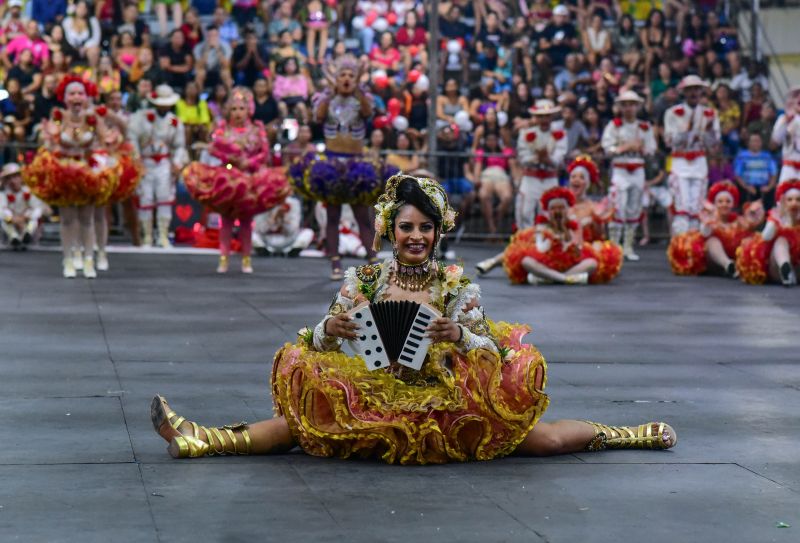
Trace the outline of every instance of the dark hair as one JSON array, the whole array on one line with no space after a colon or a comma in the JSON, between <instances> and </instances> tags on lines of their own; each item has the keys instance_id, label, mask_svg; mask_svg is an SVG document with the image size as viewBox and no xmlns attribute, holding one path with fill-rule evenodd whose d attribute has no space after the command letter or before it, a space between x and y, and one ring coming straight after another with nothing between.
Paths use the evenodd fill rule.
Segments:
<instances>
[{"instance_id":1,"label":"dark hair","mask_svg":"<svg viewBox=\"0 0 800 543\"><path fill-rule=\"evenodd\" d=\"M416 208L424 215L434 221L435 231L439 232L443 219L441 214L436 206L432 202L428 196L422 189L417 182L412 179L404 179L397 186L396 193L398 201L403 202ZM394 232L396 214L396 211L391 220L391 228Z\"/></svg>"}]
</instances>

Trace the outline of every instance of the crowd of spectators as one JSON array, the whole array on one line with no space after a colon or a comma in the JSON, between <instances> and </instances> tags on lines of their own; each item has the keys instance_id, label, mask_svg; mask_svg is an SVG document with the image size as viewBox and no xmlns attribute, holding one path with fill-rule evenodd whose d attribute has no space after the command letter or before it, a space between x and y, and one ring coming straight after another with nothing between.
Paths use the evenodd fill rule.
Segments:
<instances>
[{"instance_id":1,"label":"crowd of spectators","mask_svg":"<svg viewBox=\"0 0 800 543\"><path fill-rule=\"evenodd\" d=\"M505 213L511 205L510 191L481 191L481 173L489 170L488 157L499 156L491 165L505 169L511 183L520 176L513 155L517 132L531 121L530 107L540 98L550 98L563 108L558 124L567 132L570 157L588 153L604 164L600 140L603 128L616 115L614 99L623 90L634 90L646 100L641 115L660 129L665 109L681 100L677 84L683 75L696 73L712 85L705 101L719 111L723 135L712 170L715 175L733 176L746 185L758 176L748 174L747 164L765 153L773 161L770 134L778 110L768 97L764 67L742 55L736 29L717 0L569 0L557 5L549 1L452 0L439 2L440 91L434 103L430 102L429 49L430 3L417 0L225 0L155 0L151 2L64 0L9 0L0 7L0 64L9 98L1 102L4 138L17 142L35 142L39 125L55 104L54 90L62 74L75 70L98 85L102 101L115 110L136 111L156 85L166 83L182 94L176 112L186 126L189 145L203 143L233 84L251 86L255 95L255 117L267 125L273 141L281 143L286 151L309 148L322 134L311 118L311 97L326 84L325 61L349 52L361 57L365 67L362 83L368 86L376 106L369 139L370 152L382 155L405 170L430 167L420 152L426 149L429 130L436 130L440 156L436 165L440 178L482 196L485 217L497 205ZM436 126L428 126L428 108L435 108ZM664 147L661 154L653 171L664 169Z\"/></svg>"}]
</instances>

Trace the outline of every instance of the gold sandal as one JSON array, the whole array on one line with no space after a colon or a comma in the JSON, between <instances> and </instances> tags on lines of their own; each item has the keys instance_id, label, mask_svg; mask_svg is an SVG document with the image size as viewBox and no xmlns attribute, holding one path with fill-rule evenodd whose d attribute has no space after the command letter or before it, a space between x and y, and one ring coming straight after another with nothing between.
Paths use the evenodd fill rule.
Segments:
<instances>
[{"instance_id":1,"label":"gold sandal","mask_svg":"<svg viewBox=\"0 0 800 543\"><path fill-rule=\"evenodd\" d=\"M243 421L233 425L226 425L218 428L201 426L194 422L179 416L169 408L165 398L156 395L151 403L151 419L156 432L169 443L168 452L175 458L195 458L205 456L228 455L250 455L252 444L247 423ZM185 422L191 426L191 433L179 427Z\"/></svg>"},{"instance_id":2,"label":"gold sandal","mask_svg":"<svg viewBox=\"0 0 800 543\"><path fill-rule=\"evenodd\" d=\"M678 443L677 434L671 426L663 422L652 422L635 427L621 426L610 426L590 421L584 421L592 426L596 433L594 438L590 441L585 450L591 452L609 449L668 449L673 447Z\"/></svg>"}]
</instances>

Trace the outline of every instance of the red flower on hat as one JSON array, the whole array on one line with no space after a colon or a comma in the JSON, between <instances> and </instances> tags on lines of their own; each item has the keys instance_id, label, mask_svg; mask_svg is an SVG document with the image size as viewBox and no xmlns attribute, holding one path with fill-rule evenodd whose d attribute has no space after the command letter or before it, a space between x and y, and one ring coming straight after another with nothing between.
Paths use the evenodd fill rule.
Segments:
<instances>
[{"instance_id":1,"label":"red flower on hat","mask_svg":"<svg viewBox=\"0 0 800 543\"><path fill-rule=\"evenodd\" d=\"M590 179L588 180L593 184L599 183L599 171L597 166L589 155L580 155L573 160L567 168L568 173L572 173L573 170L578 167L584 167L588 171Z\"/></svg>"},{"instance_id":2,"label":"red flower on hat","mask_svg":"<svg viewBox=\"0 0 800 543\"><path fill-rule=\"evenodd\" d=\"M14 203L16 200L16 196L13 194L8 194L7 197L7 201L10 203Z\"/></svg>"},{"instance_id":3,"label":"red flower on hat","mask_svg":"<svg viewBox=\"0 0 800 543\"><path fill-rule=\"evenodd\" d=\"M178 119L174 117L171 118L171 123L173 127L178 127Z\"/></svg>"},{"instance_id":4,"label":"red flower on hat","mask_svg":"<svg viewBox=\"0 0 800 543\"><path fill-rule=\"evenodd\" d=\"M552 135L555 140L560 140L565 136L565 132L561 130L557 130L557 131L552 132Z\"/></svg>"},{"instance_id":5,"label":"red flower on hat","mask_svg":"<svg viewBox=\"0 0 800 543\"><path fill-rule=\"evenodd\" d=\"M63 118L63 114L61 110L59 109L54 109L52 115L54 121L60 122Z\"/></svg>"},{"instance_id":6,"label":"red flower on hat","mask_svg":"<svg viewBox=\"0 0 800 543\"><path fill-rule=\"evenodd\" d=\"M704 116L708 118L710 118L714 116L714 110L712 109L705 109L704 112Z\"/></svg>"},{"instance_id":7,"label":"red flower on hat","mask_svg":"<svg viewBox=\"0 0 800 543\"><path fill-rule=\"evenodd\" d=\"M781 200L785 193L791 190L800 190L800 179L791 179L783 182L779 184L776 192L775 199L778 203Z\"/></svg>"},{"instance_id":8,"label":"red flower on hat","mask_svg":"<svg viewBox=\"0 0 800 543\"><path fill-rule=\"evenodd\" d=\"M107 115L108 111L106 107L107 106L101 105L95 109L95 111L99 116L104 117Z\"/></svg>"},{"instance_id":9,"label":"red flower on hat","mask_svg":"<svg viewBox=\"0 0 800 543\"><path fill-rule=\"evenodd\" d=\"M649 129L650 127L648 123L646 122L642 122L639 124L639 128L644 131L650 130Z\"/></svg>"},{"instance_id":10,"label":"red flower on hat","mask_svg":"<svg viewBox=\"0 0 800 543\"><path fill-rule=\"evenodd\" d=\"M96 126L97 122L97 118L93 115L87 115L86 120L87 124L92 127Z\"/></svg>"},{"instance_id":11,"label":"red flower on hat","mask_svg":"<svg viewBox=\"0 0 800 543\"><path fill-rule=\"evenodd\" d=\"M153 122L155 121L156 117L154 113L152 112L148 112L146 116L147 120L152 123Z\"/></svg>"},{"instance_id":12,"label":"red flower on hat","mask_svg":"<svg viewBox=\"0 0 800 543\"><path fill-rule=\"evenodd\" d=\"M151 99L156 99L158 96L158 94L154 91L153 90L150 94Z\"/></svg>"},{"instance_id":13,"label":"red flower on hat","mask_svg":"<svg viewBox=\"0 0 800 543\"><path fill-rule=\"evenodd\" d=\"M531 143L535 141L537 136L535 132L530 132L526 134L525 138L527 142Z\"/></svg>"},{"instance_id":14,"label":"red flower on hat","mask_svg":"<svg viewBox=\"0 0 800 543\"><path fill-rule=\"evenodd\" d=\"M620 118L614 118L613 120L613 124L617 127L621 127L623 123L622 119Z\"/></svg>"},{"instance_id":15,"label":"red flower on hat","mask_svg":"<svg viewBox=\"0 0 800 543\"><path fill-rule=\"evenodd\" d=\"M678 107L673 110L675 115L679 116L683 116L685 113L685 109L682 107Z\"/></svg>"},{"instance_id":16,"label":"red flower on hat","mask_svg":"<svg viewBox=\"0 0 800 543\"><path fill-rule=\"evenodd\" d=\"M25 201L29 201L31 197L31 194L28 192L24 192L23 194L23 198Z\"/></svg>"}]
</instances>

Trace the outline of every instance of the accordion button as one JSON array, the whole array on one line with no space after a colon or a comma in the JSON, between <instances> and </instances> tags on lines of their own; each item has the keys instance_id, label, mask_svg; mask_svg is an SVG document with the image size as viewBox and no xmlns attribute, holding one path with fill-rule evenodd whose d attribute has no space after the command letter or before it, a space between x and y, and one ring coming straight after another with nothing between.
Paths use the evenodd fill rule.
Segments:
<instances>
[{"instance_id":1,"label":"accordion button","mask_svg":"<svg viewBox=\"0 0 800 543\"><path fill-rule=\"evenodd\" d=\"M380 353L384 350L380 347L376 347L376 352Z\"/></svg>"},{"instance_id":2,"label":"accordion button","mask_svg":"<svg viewBox=\"0 0 800 543\"><path fill-rule=\"evenodd\" d=\"M366 350L365 353L367 356L371 355L371 350Z\"/></svg>"},{"instance_id":3,"label":"accordion button","mask_svg":"<svg viewBox=\"0 0 800 543\"><path fill-rule=\"evenodd\" d=\"M377 339L377 335L372 335L371 338L374 341L378 340Z\"/></svg>"}]
</instances>

